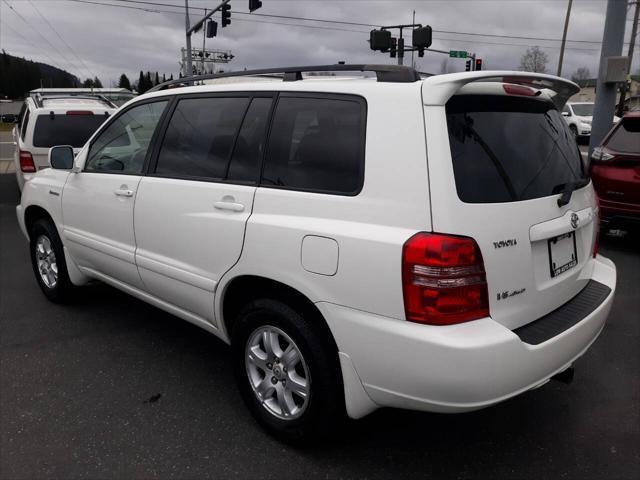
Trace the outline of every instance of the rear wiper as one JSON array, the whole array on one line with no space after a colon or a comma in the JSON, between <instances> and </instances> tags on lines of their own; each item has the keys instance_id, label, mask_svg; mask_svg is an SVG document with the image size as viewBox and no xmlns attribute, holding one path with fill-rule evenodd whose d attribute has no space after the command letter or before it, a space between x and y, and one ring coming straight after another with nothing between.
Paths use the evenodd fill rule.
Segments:
<instances>
[{"instance_id":1,"label":"rear wiper","mask_svg":"<svg viewBox=\"0 0 640 480\"><path fill-rule=\"evenodd\" d=\"M562 193L562 196L557 201L558 206L561 207L568 204L570 201L573 191L586 186L589 182L589 178L584 178L579 180L559 185L553 188L553 193Z\"/></svg>"}]
</instances>

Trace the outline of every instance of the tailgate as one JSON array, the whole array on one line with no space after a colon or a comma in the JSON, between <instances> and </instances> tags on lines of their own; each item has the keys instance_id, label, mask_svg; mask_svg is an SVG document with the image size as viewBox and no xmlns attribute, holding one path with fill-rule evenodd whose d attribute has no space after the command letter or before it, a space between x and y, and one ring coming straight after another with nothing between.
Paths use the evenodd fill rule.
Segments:
<instances>
[{"instance_id":1,"label":"tailgate","mask_svg":"<svg viewBox=\"0 0 640 480\"><path fill-rule=\"evenodd\" d=\"M437 232L468 236L475 239L481 250L487 276L491 318L511 329L520 327L547 314L569 301L587 285L598 222L594 190L586 178L586 168L571 132L557 109L566 95L520 85L513 87L511 83L483 83L459 87L442 105L426 105L425 110L433 230ZM564 189L572 190L568 203L558 202Z\"/></svg>"}]
</instances>

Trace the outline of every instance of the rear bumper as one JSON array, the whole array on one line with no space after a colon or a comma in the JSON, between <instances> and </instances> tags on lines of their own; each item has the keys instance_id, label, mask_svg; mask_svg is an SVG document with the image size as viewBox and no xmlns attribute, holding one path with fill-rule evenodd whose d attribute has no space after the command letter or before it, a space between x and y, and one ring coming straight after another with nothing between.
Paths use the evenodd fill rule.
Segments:
<instances>
[{"instance_id":1,"label":"rear bumper","mask_svg":"<svg viewBox=\"0 0 640 480\"><path fill-rule=\"evenodd\" d=\"M601 332L612 304L616 281L616 267L609 259L599 256L593 262L592 279L608 287L612 290L597 308L570 328L539 345L530 345L522 341L517 334L489 318L446 327L422 325L384 317L323 302L318 304L333 333L340 351L348 413L355 418L365 415L378 406L383 406L440 412L462 412L490 406L545 383L554 375L566 369L587 350ZM350 399L358 388L363 389L369 402L359 401L350 406ZM352 366L357 375L345 371L345 362ZM353 385L353 377L362 385Z\"/></svg>"}]
</instances>

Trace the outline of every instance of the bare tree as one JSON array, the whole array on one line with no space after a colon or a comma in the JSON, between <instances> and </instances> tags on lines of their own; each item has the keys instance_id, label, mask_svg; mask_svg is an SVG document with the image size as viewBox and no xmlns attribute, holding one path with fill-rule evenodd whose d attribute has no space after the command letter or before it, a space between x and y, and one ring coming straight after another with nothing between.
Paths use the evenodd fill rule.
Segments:
<instances>
[{"instance_id":1,"label":"bare tree","mask_svg":"<svg viewBox=\"0 0 640 480\"><path fill-rule=\"evenodd\" d=\"M578 82L590 79L591 78L591 74L590 70L586 67L584 66L579 68L574 72L574 73L571 78L574 82Z\"/></svg>"},{"instance_id":2,"label":"bare tree","mask_svg":"<svg viewBox=\"0 0 640 480\"><path fill-rule=\"evenodd\" d=\"M548 55L537 46L534 47L527 49L526 53L521 57L520 66L520 70L524 71L542 73L546 73L546 66L548 62Z\"/></svg>"}]
</instances>

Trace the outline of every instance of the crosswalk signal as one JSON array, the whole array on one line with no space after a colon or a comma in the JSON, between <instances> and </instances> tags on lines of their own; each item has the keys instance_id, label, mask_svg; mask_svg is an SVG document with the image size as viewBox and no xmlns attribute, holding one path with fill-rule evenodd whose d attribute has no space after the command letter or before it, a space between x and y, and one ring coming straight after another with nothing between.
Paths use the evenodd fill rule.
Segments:
<instances>
[{"instance_id":1,"label":"crosswalk signal","mask_svg":"<svg viewBox=\"0 0 640 480\"><path fill-rule=\"evenodd\" d=\"M471 61L470 59L466 61L466 66L465 71L471 71Z\"/></svg>"},{"instance_id":2,"label":"crosswalk signal","mask_svg":"<svg viewBox=\"0 0 640 480\"><path fill-rule=\"evenodd\" d=\"M231 7L228 2L221 7L222 22L222 26L223 28L230 24L231 22Z\"/></svg>"},{"instance_id":3,"label":"crosswalk signal","mask_svg":"<svg viewBox=\"0 0 640 480\"><path fill-rule=\"evenodd\" d=\"M262 1L258 0L249 0L249 11L252 12L262 7Z\"/></svg>"},{"instance_id":4,"label":"crosswalk signal","mask_svg":"<svg viewBox=\"0 0 640 480\"><path fill-rule=\"evenodd\" d=\"M217 27L218 25L216 21L211 20L207 23L206 32L206 37L208 38L212 38L216 36L217 34Z\"/></svg>"},{"instance_id":5,"label":"crosswalk signal","mask_svg":"<svg viewBox=\"0 0 640 480\"><path fill-rule=\"evenodd\" d=\"M482 70L482 59L476 59L475 62L475 70L478 71Z\"/></svg>"}]
</instances>

